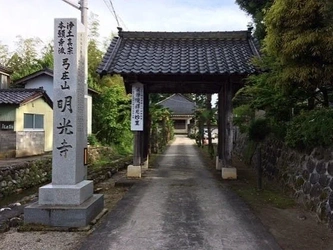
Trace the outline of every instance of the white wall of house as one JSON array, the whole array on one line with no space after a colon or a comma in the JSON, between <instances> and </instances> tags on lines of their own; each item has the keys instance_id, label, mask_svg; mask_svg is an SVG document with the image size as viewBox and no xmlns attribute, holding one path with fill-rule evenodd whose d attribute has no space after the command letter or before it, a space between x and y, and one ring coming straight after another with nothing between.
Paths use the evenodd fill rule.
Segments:
<instances>
[{"instance_id":1,"label":"white wall of house","mask_svg":"<svg viewBox=\"0 0 333 250\"><path fill-rule=\"evenodd\" d=\"M28 81L25 85L25 88L30 89L34 89L43 88L46 92L52 101L53 101L53 77L46 75L42 75L38 77L37 77L32 80Z\"/></svg>"},{"instance_id":2,"label":"white wall of house","mask_svg":"<svg viewBox=\"0 0 333 250\"><path fill-rule=\"evenodd\" d=\"M9 85L10 81L10 75L0 71L0 89L7 89Z\"/></svg>"},{"instance_id":3,"label":"white wall of house","mask_svg":"<svg viewBox=\"0 0 333 250\"><path fill-rule=\"evenodd\" d=\"M30 88L28 89L35 88L43 88L52 101L54 101L53 98L53 77L46 75L42 75L30 80L25 84L25 88ZM87 131L88 135L92 133L92 97L88 92L87 101Z\"/></svg>"},{"instance_id":4,"label":"white wall of house","mask_svg":"<svg viewBox=\"0 0 333 250\"><path fill-rule=\"evenodd\" d=\"M92 132L92 96L88 94L87 99L87 133L89 136Z\"/></svg>"},{"instance_id":5,"label":"white wall of house","mask_svg":"<svg viewBox=\"0 0 333 250\"><path fill-rule=\"evenodd\" d=\"M178 118L173 117L172 118L174 122L174 133L177 134L187 134L188 132L188 126L190 123L191 117L176 117ZM177 126L176 124L178 120L181 123Z\"/></svg>"}]
</instances>

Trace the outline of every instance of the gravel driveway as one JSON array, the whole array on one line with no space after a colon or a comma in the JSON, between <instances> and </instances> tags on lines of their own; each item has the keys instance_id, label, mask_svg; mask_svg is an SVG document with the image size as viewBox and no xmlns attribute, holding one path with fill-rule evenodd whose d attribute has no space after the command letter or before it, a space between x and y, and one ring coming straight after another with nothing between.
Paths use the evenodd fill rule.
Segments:
<instances>
[{"instance_id":1,"label":"gravel driveway","mask_svg":"<svg viewBox=\"0 0 333 250\"><path fill-rule=\"evenodd\" d=\"M280 249L273 237L268 233L246 204L239 199L233 192L221 184L205 166L205 161L200 158L200 154L193 141L185 137L178 137L158 160L158 167L147 171L144 175L143 180L136 184L131 189L104 221L101 226L88 237L83 243L81 249L86 250L90 249L141 250L156 249L160 250L167 249L238 249L242 250L275 249Z\"/></svg>"}]
</instances>

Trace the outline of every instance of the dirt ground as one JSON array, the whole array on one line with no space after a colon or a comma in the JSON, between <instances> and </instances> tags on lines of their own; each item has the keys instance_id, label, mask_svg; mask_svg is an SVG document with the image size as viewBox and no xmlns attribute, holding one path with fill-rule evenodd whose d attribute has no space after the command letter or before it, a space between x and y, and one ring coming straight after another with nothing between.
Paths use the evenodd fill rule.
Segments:
<instances>
[{"instance_id":1,"label":"dirt ground","mask_svg":"<svg viewBox=\"0 0 333 250\"><path fill-rule=\"evenodd\" d=\"M233 161L237 168L238 180L221 181L221 185L226 185L237 193L251 206L264 225L273 235L282 248L288 250L329 250L333 249L333 234L325 224L318 222L315 213L307 211L297 205L291 197L283 192L276 183L263 181L263 192L258 192L256 188L256 176L254 171L237 159ZM1 246L0 249L51 249L47 247L52 243L51 239L62 238L61 244L57 240L57 247L53 247L52 249L71 250L76 249L89 232L66 232L67 238L63 236L58 236L59 232L17 232L16 227L9 231L0 235ZM95 186L96 191L104 194L105 202L105 206L110 212L117 203L126 193L130 187L115 187L116 181L125 176L125 169L115 175L110 179ZM215 170L215 162L206 158L209 166L217 178L221 178L220 173ZM13 240L16 240L22 247L15 247ZM2 248L7 245L11 247Z\"/></svg>"}]
</instances>

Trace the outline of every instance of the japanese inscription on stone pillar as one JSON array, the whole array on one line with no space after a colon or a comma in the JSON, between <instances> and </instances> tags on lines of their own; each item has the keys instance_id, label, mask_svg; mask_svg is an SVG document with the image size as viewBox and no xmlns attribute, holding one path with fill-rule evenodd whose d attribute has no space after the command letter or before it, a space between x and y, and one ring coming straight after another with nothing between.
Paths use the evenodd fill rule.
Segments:
<instances>
[{"instance_id":1,"label":"japanese inscription on stone pillar","mask_svg":"<svg viewBox=\"0 0 333 250\"><path fill-rule=\"evenodd\" d=\"M54 94L53 115L54 119L53 134L53 160L52 183L59 184L75 184L83 180L86 175L83 162L84 156L84 149L86 145L85 130L86 126L85 122L84 101L85 88L84 77L84 48L85 44L84 37L84 26L74 18L65 18L63 19L55 19L54 52Z\"/></svg>"},{"instance_id":2,"label":"japanese inscription on stone pillar","mask_svg":"<svg viewBox=\"0 0 333 250\"><path fill-rule=\"evenodd\" d=\"M143 84L139 83L136 83L132 85L132 97L131 118L131 130L134 131L143 131L143 125L144 95L144 91Z\"/></svg>"}]
</instances>

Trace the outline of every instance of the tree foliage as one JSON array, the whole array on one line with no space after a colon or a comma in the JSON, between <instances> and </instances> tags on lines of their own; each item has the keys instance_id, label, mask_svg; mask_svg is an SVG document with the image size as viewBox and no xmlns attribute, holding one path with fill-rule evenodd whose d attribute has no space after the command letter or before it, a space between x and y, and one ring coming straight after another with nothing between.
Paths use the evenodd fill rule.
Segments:
<instances>
[{"instance_id":1,"label":"tree foliage","mask_svg":"<svg viewBox=\"0 0 333 250\"><path fill-rule=\"evenodd\" d=\"M290 146L300 145L300 144L309 146L324 145L322 134L316 132L323 131L323 126L307 121L307 116L310 120L324 121L324 116L320 110L332 103L333 75L333 2L326 0L317 1L313 0L306 1L298 0L275 0L269 9L264 12L263 20L267 32L263 41L261 58L252 61L262 72L248 78L245 87L238 91L234 99L235 106L247 104L252 110L264 110L266 119L273 132L280 138L285 138ZM263 1L236 1L246 3L258 3L259 5L243 5L248 8L248 12L253 14ZM313 131L309 128L311 124L316 124ZM310 133L317 134L317 136L310 136ZM317 108L313 113L308 111Z\"/></svg>"},{"instance_id":2,"label":"tree foliage","mask_svg":"<svg viewBox=\"0 0 333 250\"><path fill-rule=\"evenodd\" d=\"M331 146L333 142L333 109L317 109L306 112L306 111L295 117L289 125L286 137L286 141L287 145L294 148L305 149L310 149L317 146L322 146L324 147Z\"/></svg>"},{"instance_id":3,"label":"tree foliage","mask_svg":"<svg viewBox=\"0 0 333 250\"><path fill-rule=\"evenodd\" d=\"M1 43L1 40L0 43L0 64L2 65L6 65L8 61L9 54L9 50L8 45L5 45Z\"/></svg>"},{"instance_id":4,"label":"tree foliage","mask_svg":"<svg viewBox=\"0 0 333 250\"><path fill-rule=\"evenodd\" d=\"M236 0L236 2L240 7L243 10L250 15L251 15L255 25L255 36L260 40L261 40L265 37L266 33L266 27L264 21L264 17L267 10L269 9L273 2L273 0Z\"/></svg>"},{"instance_id":5,"label":"tree foliage","mask_svg":"<svg viewBox=\"0 0 333 250\"><path fill-rule=\"evenodd\" d=\"M13 73L11 77L14 81L25 76L30 74L43 68L41 64L44 56L47 51L43 51L40 54L39 52L43 46L43 42L38 38L29 38L25 39L21 36L17 36L16 46L16 50L7 57L7 61L3 64L12 69Z\"/></svg>"},{"instance_id":6,"label":"tree foliage","mask_svg":"<svg viewBox=\"0 0 333 250\"><path fill-rule=\"evenodd\" d=\"M159 105L152 103L149 108L150 132L150 153L157 153L162 152L169 141L173 138L174 134L173 126L173 122L171 118L171 114L169 110Z\"/></svg>"},{"instance_id":7,"label":"tree foliage","mask_svg":"<svg viewBox=\"0 0 333 250\"><path fill-rule=\"evenodd\" d=\"M127 153L132 152L132 142L133 136L130 127L130 111L131 113L130 96L126 94L123 82L120 76L107 76L102 79L102 86L99 88L100 94L93 99L93 132L98 140L105 145L113 145L121 153Z\"/></svg>"},{"instance_id":8,"label":"tree foliage","mask_svg":"<svg viewBox=\"0 0 333 250\"><path fill-rule=\"evenodd\" d=\"M265 20L267 27L267 35L264 41L264 51L268 56L272 56L282 66L280 67L281 73L279 79L280 83L288 85L295 85L303 88L307 91L309 95L313 95L317 88L326 88L332 84L333 76L333 60L332 56L333 50L333 35L331 25L327 24L330 17L328 10L327 2L323 0L322 1L312 0L307 1L297 0L276 0L265 16Z\"/></svg>"}]
</instances>

